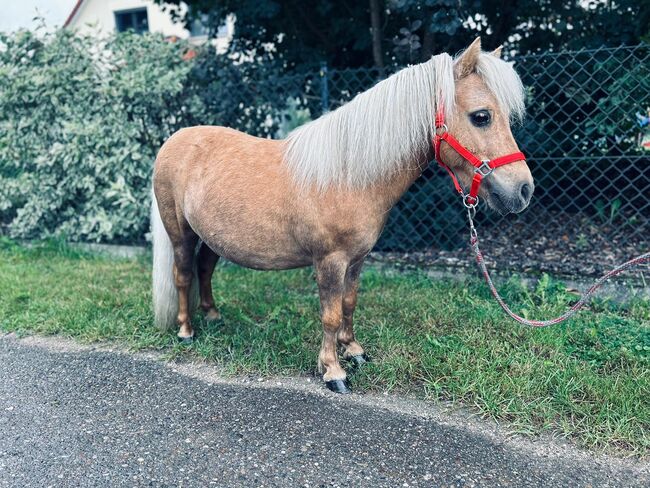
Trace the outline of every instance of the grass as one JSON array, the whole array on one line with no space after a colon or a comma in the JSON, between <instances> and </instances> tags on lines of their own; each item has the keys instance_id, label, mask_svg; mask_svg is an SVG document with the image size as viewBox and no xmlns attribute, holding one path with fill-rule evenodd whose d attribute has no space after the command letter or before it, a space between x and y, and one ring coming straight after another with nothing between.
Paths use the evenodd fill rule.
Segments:
<instances>
[{"instance_id":1,"label":"grass","mask_svg":"<svg viewBox=\"0 0 650 488\"><path fill-rule=\"evenodd\" d=\"M528 329L506 319L481 282L474 280L432 280L418 272L397 273L370 268L363 274L356 323L357 337L375 361L350 377L355 391L409 391L431 400L449 400L496 419L509 421L511 427L525 433L547 432L571 438L584 447L646 457L650 451L650 302L638 298L622 306L600 299L575 320L547 329ZM217 302L225 320L210 325L195 317L200 334L191 348L178 345L173 332L163 333L153 328L150 306L150 271L147 259L117 260L80 253L56 243L46 243L27 249L7 240L0 240L0 330L29 334L56 334L88 341L109 340L123 342L133 349L160 348L177 355L207 358L234 374L276 375L313 373L321 337L316 286L310 269L282 272L256 272L229 265L220 265L214 278ZM513 279L500 287L515 309L536 317L548 317L561 311L575 298L555 281L543 278L532 292Z\"/></svg>"}]
</instances>

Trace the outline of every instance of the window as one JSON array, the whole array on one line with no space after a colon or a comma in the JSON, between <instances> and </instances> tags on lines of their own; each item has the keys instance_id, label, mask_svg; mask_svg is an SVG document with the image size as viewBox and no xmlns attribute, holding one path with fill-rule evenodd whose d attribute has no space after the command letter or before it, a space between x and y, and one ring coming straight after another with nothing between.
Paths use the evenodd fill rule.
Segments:
<instances>
[{"instance_id":1,"label":"window","mask_svg":"<svg viewBox=\"0 0 650 488\"><path fill-rule=\"evenodd\" d=\"M145 8L134 9L130 10L118 11L114 12L115 18L116 28L118 32L122 32L130 30L140 34L149 31L148 22L147 9Z\"/></svg>"}]
</instances>

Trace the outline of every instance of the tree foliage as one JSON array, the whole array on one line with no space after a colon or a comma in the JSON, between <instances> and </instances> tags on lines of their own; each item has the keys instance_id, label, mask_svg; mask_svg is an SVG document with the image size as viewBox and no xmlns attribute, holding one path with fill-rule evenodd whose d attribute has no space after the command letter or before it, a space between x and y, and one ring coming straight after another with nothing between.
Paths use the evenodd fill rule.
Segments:
<instances>
[{"instance_id":1,"label":"tree foliage","mask_svg":"<svg viewBox=\"0 0 650 488\"><path fill-rule=\"evenodd\" d=\"M284 68L311 68L323 61L336 68L392 64L399 65L422 61L439 52L455 52L464 47L477 35L482 35L485 47L493 48L502 44L517 53L637 43L650 35L650 2L634 0L603 1L599 0L509 0L381 0L377 1L317 0L306 2L299 0L183 0L190 8L188 13L179 8L181 0L156 0L188 23L199 18L215 33L229 14L236 18L234 39L230 46L231 53L237 55L263 51L271 46ZM380 7L381 34L378 39L382 59L373 56L371 24L371 9L374 3Z\"/></svg>"},{"instance_id":2,"label":"tree foliage","mask_svg":"<svg viewBox=\"0 0 650 488\"><path fill-rule=\"evenodd\" d=\"M497 0L481 0L479 9L486 19L485 24L491 28L492 36L504 42L509 38L508 44L518 52L523 54L537 52L568 50L637 44L650 34L650 1L628 0L607 1L597 0L573 0L568 2L560 0L519 0L505 3Z\"/></svg>"}]
</instances>

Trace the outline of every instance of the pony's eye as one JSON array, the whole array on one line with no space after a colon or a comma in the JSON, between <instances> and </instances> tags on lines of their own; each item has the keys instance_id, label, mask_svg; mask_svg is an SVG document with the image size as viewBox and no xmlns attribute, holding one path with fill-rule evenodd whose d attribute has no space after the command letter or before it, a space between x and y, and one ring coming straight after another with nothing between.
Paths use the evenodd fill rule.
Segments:
<instances>
[{"instance_id":1,"label":"pony's eye","mask_svg":"<svg viewBox=\"0 0 650 488\"><path fill-rule=\"evenodd\" d=\"M485 110L480 110L469 114L470 121L473 125L477 127L487 127L491 122L491 115L489 111Z\"/></svg>"}]
</instances>

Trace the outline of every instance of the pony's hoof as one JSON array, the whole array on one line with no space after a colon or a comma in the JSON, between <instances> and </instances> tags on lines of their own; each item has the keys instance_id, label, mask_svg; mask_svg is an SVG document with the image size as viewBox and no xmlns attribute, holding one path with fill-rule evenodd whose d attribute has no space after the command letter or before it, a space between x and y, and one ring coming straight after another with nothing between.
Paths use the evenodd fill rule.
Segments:
<instances>
[{"instance_id":1,"label":"pony's hoof","mask_svg":"<svg viewBox=\"0 0 650 488\"><path fill-rule=\"evenodd\" d=\"M193 336L187 337L180 337L179 335L178 339L181 345L187 346L192 345L194 341L194 337Z\"/></svg>"},{"instance_id":2,"label":"pony's hoof","mask_svg":"<svg viewBox=\"0 0 650 488\"><path fill-rule=\"evenodd\" d=\"M352 392L348 385L346 380L330 380L325 382L326 386L330 391L341 394L348 394L352 393Z\"/></svg>"},{"instance_id":3,"label":"pony's hoof","mask_svg":"<svg viewBox=\"0 0 650 488\"><path fill-rule=\"evenodd\" d=\"M352 365L354 369L360 368L362 365L366 363L371 362L371 359L367 354L363 353L363 354L351 356L347 359Z\"/></svg>"}]
</instances>

